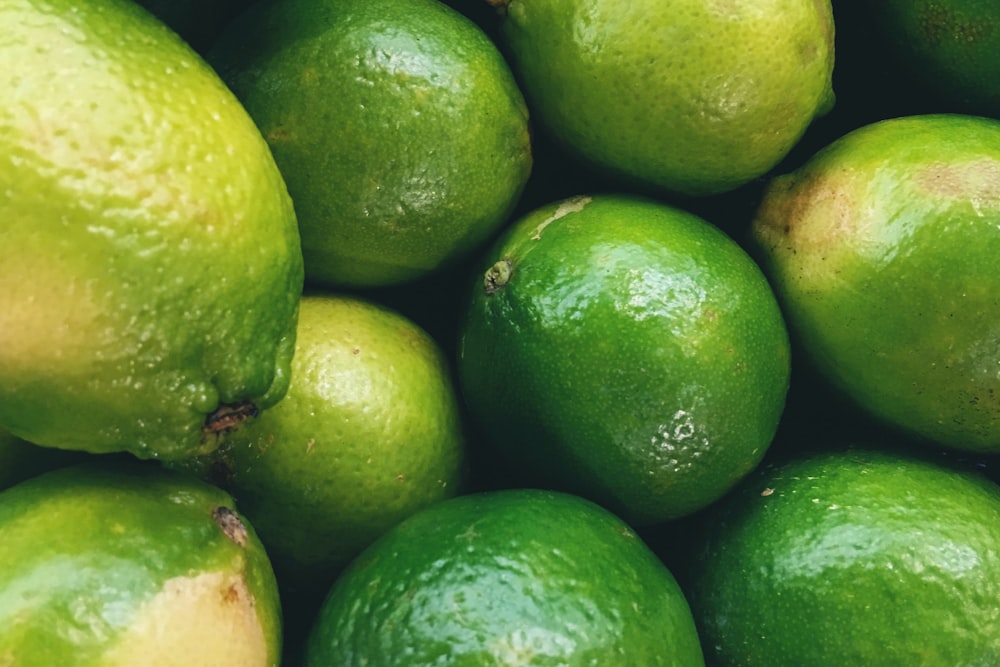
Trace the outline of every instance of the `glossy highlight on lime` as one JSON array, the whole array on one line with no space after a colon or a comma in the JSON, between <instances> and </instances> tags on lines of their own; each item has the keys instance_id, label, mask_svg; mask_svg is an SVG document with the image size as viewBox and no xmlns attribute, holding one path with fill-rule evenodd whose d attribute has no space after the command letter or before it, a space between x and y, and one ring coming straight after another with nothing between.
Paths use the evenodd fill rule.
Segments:
<instances>
[{"instance_id":1,"label":"glossy highlight on lime","mask_svg":"<svg viewBox=\"0 0 1000 667\"><path fill-rule=\"evenodd\" d=\"M763 458L776 431L788 387L790 368L789 343L778 304L762 272L738 244L716 227L697 216L653 200L624 195L597 194L552 202L527 214L510 227L483 258L472 280L461 325L458 368L462 391L471 416L482 426L489 448L513 464L524 479L578 493L611 507L634 524L654 523L693 512L719 497Z\"/></svg>"}]
</instances>

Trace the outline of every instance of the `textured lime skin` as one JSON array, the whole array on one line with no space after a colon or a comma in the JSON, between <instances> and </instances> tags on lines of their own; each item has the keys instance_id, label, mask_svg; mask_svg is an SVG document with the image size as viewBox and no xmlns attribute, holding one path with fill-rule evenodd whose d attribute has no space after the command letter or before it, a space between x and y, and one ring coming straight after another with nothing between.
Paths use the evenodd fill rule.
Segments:
<instances>
[{"instance_id":1,"label":"textured lime skin","mask_svg":"<svg viewBox=\"0 0 1000 667\"><path fill-rule=\"evenodd\" d=\"M776 300L760 270L735 242L702 218L648 199L599 194L551 203L524 216L489 250L473 283L460 334L458 368L462 391L472 415L482 423L491 445L537 478L603 503L638 525L687 514L718 498L761 460L774 435L788 388L790 363L787 333ZM498 268L510 274L498 278Z\"/></svg>"},{"instance_id":2,"label":"textured lime skin","mask_svg":"<svg viewBox=\"0 0 1000 667\"><path fill-rule=\"evenodd\" d=\"M226 535L212 514L221 506L233 510L233 500L223 491L185 475L168 472L150 463L94 461L40 475L0 493L0 658L1 664L99 666L112 664L109 659L151 599L163 591L165 583L214 572L234 573L246 586L266 641L268 654L254 664L276 665L281 646L280 608L274 576L261 543L249 523L243 522L242 546ZM170 636L168 622L160 624L161 637L144 638L149 664L172 664L163 658L179 651L186 637ZM231 642L246 641L246 637L231 635ZM224 634L230 629L222 625L217 631Z\"/></svg>"},{"instance_id":3,"label":"textured lime skin","mask_svg":"<svg viewBox=\"0 0 1000 667\"><path fill-rule=\"evenodd\" d=\"M251 401L262 410L281 397L287 387L297 305L304 277L292 203L263 138L234 96L187 45L145 11L129 1L14 0L0 6L0 23L16 27L0 35L0 59L18 64L3 71L5 93L0 103L0 426L39 445L94 451L129 450L142 457L178 457L216 445L201 432L207 417L223 404Z\"/></svg>"},{"instance_id":4,"label":"textured lime skin","mask_svg":"<svg viewBox=\"0 0 1000 667\"><path fill-rule=\"evenodd\" d=\"M301 300L296 352L292 366L292 382L284 400L257 419L227 436L225 444L209 458L207 474L231 490L262 538L283 584L309 590L326 589L340 569L387 529L415 511L458 492L465 446L458 398L444 353L424 331L398 313L352 296L309 293Z\"/></svg>"},{"instance_id":5,"label":"textured lime skin","mask_svg":"<svg viewBox=\"0 0 1000 667\"><path fill-rule=\"evenodd\" d=\"M829 0L735 0L647 0L624 3L613 0L510 0L507 4L499 34L527 98L534 121L576 155L638 183L694 195L728 191L768 171L794 146L814 117L832 107L833 19Z\"/></svg>"},{"instance_id":6,"label":"textured lime skin","mask_svg":"<svg viewBox=\"0 0 1000 667\"><path fill-rule=\"evenodd\" d=\"M968 667L998 664L1000 657L997 600L1000 595L1000 488L977 473L946 466L943 459L920 459L886 451L856 449L815 454L758 469L703 520L707 531L694 552L692 576L683 580L710 665L747 667L783 665L877 665L881 667Z\"/></svg>"},{"instance_id":7,"label":"textured lime skin","mask_svg":"<svg viewBox=\"0 0 1000 667\"><path fill-rule=\"evenodd\" d=\"M505 60L491 40L470 20L437 0L283 0L253 7L233 23L208 57L250 112L268 140L297 206L308 282L329 287L386 285L409 281L455 261L483 243L507 218L525 185L532 163L526 105Z\"/></svg>"},{"instance_id":8,"label":"textured lime skin","mask_svg":"<svg viewBox=\"0 0 1000 667\"><path fill-rule=\"evenodd\" d=\"M578 497L536 490L510 490L461 496L438 504L405 520L364 552L335 584L322 606L307 644L307 667L395 666L399 664L480 667L519 665L576 667L614 665L697 667L704 662L687 603L672 574L631 530L615 516Z\"/></svg>"},{"instance_id":9,"label":"textured lime skin","mask_svg":"<svg viewBox=\"0 0 1000 667\"><path fill-rule=\"evenodd\" d=\"M1000 284L996 258L1000 255L1000 122L982 118L941 115L892 119L855 130L821 151L796 172L776 178L769 187L753 222L753 233L762 264L782 302L791 331L818 369L866 410L893 425L949 447L988 452L1000 452L1000 333L998 326Z\"/></svg>"},{"instance_id":10,"label":"textured lime skin","mask_svg":"<svg viewBox=\"0 0 1000 667\"><path fill-rule=\"evenodd\" d=\"M903 67L916 77L925 91L934 91L949 104L949 110L995 116L1000 114L1000 94L996 82L1000 76L1000 5L992 0L889 0L871 4L874 23L890 52L897 56Z\"/></svg>"}]
</instances>

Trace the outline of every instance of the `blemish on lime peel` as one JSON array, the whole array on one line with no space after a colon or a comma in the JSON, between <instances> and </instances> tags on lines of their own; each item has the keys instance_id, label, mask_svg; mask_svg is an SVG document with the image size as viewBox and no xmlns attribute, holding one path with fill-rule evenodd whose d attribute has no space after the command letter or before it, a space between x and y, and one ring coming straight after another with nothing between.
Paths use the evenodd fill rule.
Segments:
<instances>
[{"instance_id":1,"label":"blemish on lime peel","mask_svg":"<svg viewBox=\"0 0 1000 667\"><path fill-rule=\"evenodd\" d=\"M578 196L567 199L558 206L555 212L540 223L530 238L533 240L540 240L542 231L551 223L571 213L579 212L591 202L592 197L588 196Z\"/></svg>"},{"instance_id":2,"label":"blemish on lime peel","mask_svg":"<svg viewBox=\"0 0 1000 667\"><path fill-rule=\"evenodd\" d=\"M508 283L513 272L513 261L509 258L502 258L489 268L484 275L484 290L487 296L494 294L500 290Z\"/></svg>"}]
</instances>

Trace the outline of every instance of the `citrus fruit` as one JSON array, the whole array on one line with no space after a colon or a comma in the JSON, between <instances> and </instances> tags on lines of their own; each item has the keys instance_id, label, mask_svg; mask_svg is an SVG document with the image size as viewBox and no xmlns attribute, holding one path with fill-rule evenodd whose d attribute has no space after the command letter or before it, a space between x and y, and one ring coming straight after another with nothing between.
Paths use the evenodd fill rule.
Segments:
<instances>
[{"instance_id":1,"label":"citrus fruit","mask_svg":"<svg viewBox=\"0 0 1000 667\"><path fill-rule=\"evenodd\" d=\"M258 129L220 79L182 40L142 8L127 0L13 0L0 6L0 22L9 27L0 41L0 61L18 64L5 69L0 114L0 428L39 445L101 452L127 450L141 457L177 457L214 447L220 426L268 407L284 394L294 341L295 315L303 280L302 260L293 208L280 174Z\"/></svg>"},{"instance_id":2,"label":"citrus fruit","mask_svg":"<svg viewBox=\"0 0 1000 667\"><path fill-rule=\"evenodd\" d=\"M497 35L524 90L534 121L574 155L632 182L696 196L729 191L769 171L788 153L815 118L833 105L834 24L829 0L774 0L756 1L679 0L620 3L613 0L489 0L504 11Z\"/></svg>"},{"instance_id":3,"label":"citrus fruit","mask_svg":"<svg viewBox=\"0 0 1000 667\"><path fill-rule=\"evenodd\" d=\"M94 461L45 473L0 492L0 665L167 666L211 665L221 667L276 666L281 647L281 622L276 583L266 554L251 526L233 507L232 499L221 490L182 474L172 473L150 463Z\"/></svg>"},{"instance_id":4,"label":"citrus fruit","mask_svg":"<svg viewBox=\"0 0 1000 667\"><path fill-rule=\"evenodd\" d=\"M399 664L479 667L507 665L565 666L624 665L695 667L704 663L688 605L672 574L624 522L600 507L573 495L521 489L464 495L427 508L398 524L358 557L334 585L323 604L306 645L307 667L394 666Z\"/></svg>"},{"instance_id":5,"label":"citrus fruit","mask_svg":"<svg viewBox=\"0 0 1000 667\"><path fill-rule=\"evenodd\" d=\"M718 498L761 460L774 435L786 397L790 370L788 339L778 305L761 271L737 243L706 220L656 201L633 196L605 194L567 198L538 208L518 220L487 253L474 280L461 327L458 364L461 389L471 415L482 425L491 446L541 483L592 498L621 514L635 526L688 514Z\"/></svg>"},{"instance_id":6,"label":"citrus fruit","mask_svg":"<svg viewBox=\"0 0 1000 667\"><path fill-rule=\"evenodd\" d=\"M790 330L816 369L860 406L884 422L948 447L985 452L1000 452L1000 333L996 327L1000 278L995 266L1000 247L1000 121L957 115L924 115L886 120L858 128L828 145L795 171L773 179L764 195L752 226L757 251L786 313Z\"/></svg>"},{"instance_id":7,"label":"citrus fruit","mask_svg":"<svg viewBox=\"0 0 1000 667\"><path fill-rule=\"evenodd\" d=\"M1000 5L990 0L889 0L871 4L867 11L886 52L892 56L894 65L906 72L926 97L934 97L949 104L949 110L1000 116L1000 92L995 83L1000 75Z\"/></svg>"},{"instance_id":8,"label":"citrus fruit","mask_svg":"<svg viewBox=\"0 0 1000 667\"><path fill-rule=\"evenodd\" d=\"M911 457L888 448L848 448L810 454L759 468L704 518L705 534L696 541L689 578L681 577L700 631L707 662L720 666L827 665L877 665L881 667L966 667L995 664L1000 660L997 601L1000 589L1000 489L978 473L937 459Z\"/></svg>"},{"instance_id":9,"label":"citrus fruit","mask_svg":"<svg viewBox=\"0 0 1000 667\"><path fill-rule=\"evenodd\" d=\"M230 25L208 56L242 101L266 136L294 199L300 225L307 281L324 287L389 285L416 279L458 259L487 240L507 218L527 180L532 165L527 113L521 93L500 51L475 23L438 0L284 0L257 4Z\"/></svg>"},{"instance_id":10,"label":"citrus fruit","mask_svg":"<svg viewBox=\"0 0 1000 667\"><path fill-rule=\"evenodd\" d=\"M200 462L207 474L232 492L262 538L282 584L324 592L342 567L390 526L419 509L458 492L463 458L463 438L458 399L444 353L424 331L396 312L353 296L309 293L302 298L291 384L284 399L257 419L230 434L209 461Z\"/></svg>"}]
</instances>

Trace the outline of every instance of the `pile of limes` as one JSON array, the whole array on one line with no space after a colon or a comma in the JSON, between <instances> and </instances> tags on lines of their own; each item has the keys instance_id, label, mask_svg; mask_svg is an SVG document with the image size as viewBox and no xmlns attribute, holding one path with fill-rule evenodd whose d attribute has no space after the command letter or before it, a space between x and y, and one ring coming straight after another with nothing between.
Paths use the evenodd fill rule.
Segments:
<instances>
[{"instance_id":1,"label":"pile of limes","mask_svg":"<svg viewBox=\"0 0 1000 667\"><path fill-rule=\"evenodd\" d=\"M980 0L837 3L821 0L215 0L198 3L143 0L1 0L0 94L0 666L560 666L977 667L1000 664L1000 117L1000 9Z\"/></svg>"}]
</instances>

